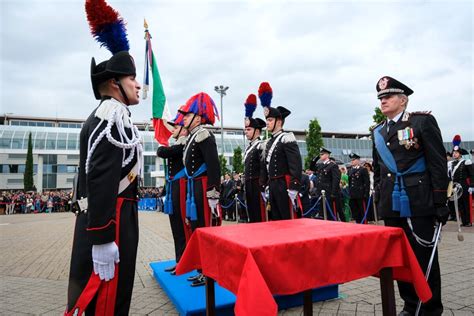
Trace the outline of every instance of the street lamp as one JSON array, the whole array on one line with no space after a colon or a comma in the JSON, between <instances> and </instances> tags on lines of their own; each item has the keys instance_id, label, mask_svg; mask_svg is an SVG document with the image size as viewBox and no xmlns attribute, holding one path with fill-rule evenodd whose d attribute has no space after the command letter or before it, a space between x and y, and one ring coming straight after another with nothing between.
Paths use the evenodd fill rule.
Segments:
<instances>
[{"instance_id":1,"label":"street lamp","mask_svg":"<svg viewBox=\"0 0 474 316\"><path fill-rule=\"evenodd\" d=\"M224 147L223 120L223 98L226 94L226 91L230 88L227 86L219 85L221 86L215 86L214 90L218 93L219 93L221 98L220 107L220 112L221 132L221 155L224 156Z\"/></svg>"}]
</instances>

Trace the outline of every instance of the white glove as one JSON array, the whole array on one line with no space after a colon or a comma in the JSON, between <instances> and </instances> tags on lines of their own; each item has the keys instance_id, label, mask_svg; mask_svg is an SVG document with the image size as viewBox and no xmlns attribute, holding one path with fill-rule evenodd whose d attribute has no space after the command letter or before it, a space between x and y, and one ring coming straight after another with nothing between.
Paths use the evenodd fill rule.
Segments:
<instances>
[{"instance_id":1,"label":"white glove","mask_svg":"<svg viewBox=\"0 0 474 316\"><path fill-rule=\"evenodd\" d=\"M109 242L109 243L98 245L92 245L92 257L93 263L94 273L99 275L100 279L107 281L113 279L115 271L115 263L119 263L119 251L117 246L115 242Z\"/></svg>"},{"instance_id":2,"label":"white glove","mask_svg":"<svg viewBox=\"0 0 474 316\"><path fill-rule=\"evenodd\" d=\"M295 201L298 194L298 191L294 190L286 190L288 191L288 195L291 200L291 201Z\"/></svg>"},{"instance_id":3,"label":"white glove","mask_svg":"<svg viewBox=\"0 0 474 316\"><path fill-rule=\"evenodd\" d=\"M473 194L474 192L474 187L470 187L468 190L469 194Z\"/></svg>"},{"instance_id":4,"label":"white glove","mask_svg":"<svg viewBox=\"0 0 474 316\"><path fill-rule=\"evenodd\" d=\"M219 200L217 199L210 199L209 197L208 202L208 204L211 209L211 212L216 216L218 216L218 211L217 207Z\"/></svg>"}]
</instances>

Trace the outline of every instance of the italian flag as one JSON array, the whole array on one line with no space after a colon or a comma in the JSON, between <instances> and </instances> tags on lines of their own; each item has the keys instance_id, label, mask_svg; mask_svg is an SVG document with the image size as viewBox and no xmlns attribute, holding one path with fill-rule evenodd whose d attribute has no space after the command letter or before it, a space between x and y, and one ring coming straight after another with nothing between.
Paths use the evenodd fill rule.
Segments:
<instances>
[{"instance_id":1,"label":"italian flag","mask_svg":"<svg viewBox=\"0 0 474 316\"><path fill-rule=\"evenodd\" d=\"M144 22L146 46L145 51L145 68L143 90L143 94L142 98L146 100L149 89L149 70L151 69L153 83L152 96L152 105L153 125L155 133L155 138L159 144L167 146L169 145L168 141L172 133L172 126L166 123L172 119L166 100L162 83L156 61L153 51L152 52L151 38L146 21Z\"/></svg>"}]
</instances>

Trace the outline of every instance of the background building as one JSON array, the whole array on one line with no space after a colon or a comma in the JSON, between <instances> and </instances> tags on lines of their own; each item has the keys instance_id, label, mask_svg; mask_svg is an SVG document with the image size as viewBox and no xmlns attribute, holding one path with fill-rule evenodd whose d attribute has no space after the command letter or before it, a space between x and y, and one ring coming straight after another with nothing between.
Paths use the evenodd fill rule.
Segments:
<instances>
[{"instance_id":1,"label":"background building","mask_svg":"<svg viewBox=\"0 0 474 316\"><path fill-rule=\"evenodd\" d=\"M36 188L40 191L47 189L65 189L72 188L73 180L79 161L79 135L83 120L73 119L43 118L6 115L0 118L0 189L22 189L29 133L32 134L33 149L34 181ZM338 160L345 163L349 161L348 155L352 152L358 153L362 158L371 159L372 151L372 143L369 137L369 133L361 134L323 132L324 147L332 151L332 155ZM156 157L156 151L158 146L149 122L136 123L143 137L144 151L144 187L158 186L164 184L164 174L162 160ZM224 155L227 159L229 167L231 167L234 149L238 147L245 148L247 144L242 128L224 128ZM307 149L305 139L305 131L293 131L296 137L303 161L307 155ZM216 127L210 127L217 139L218 152L221 153L220 128ZM474 141L463 141L461 146L469 150L474 148ZM446 150L451 150L451 142L445 142Z\"/></svg>"}]
</instances>

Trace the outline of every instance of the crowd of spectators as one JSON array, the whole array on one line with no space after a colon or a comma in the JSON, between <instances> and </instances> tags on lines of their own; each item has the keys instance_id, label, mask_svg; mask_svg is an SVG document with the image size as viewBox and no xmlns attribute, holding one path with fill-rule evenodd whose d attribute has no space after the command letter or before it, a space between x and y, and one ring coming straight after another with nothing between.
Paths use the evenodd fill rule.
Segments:
<instances>
[{"instance_id":1,"label":"crowd of spectators","mask_svg":"<svg viewBox=\"0 0 474 316\"><path fill-rule=\"evenodd\" d=\"M12 190L14 191L0 191L0 214L8 215L13 214L42 213L41 212L49 213L54 212L66 212L71 210L71 204L72 190L59 190L38 192L32 191Z\"/></svg>"}]
</instances>

